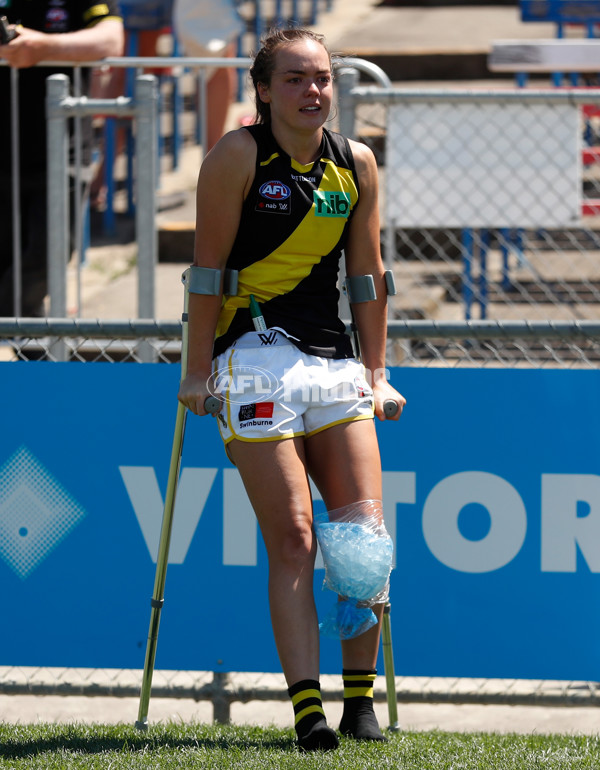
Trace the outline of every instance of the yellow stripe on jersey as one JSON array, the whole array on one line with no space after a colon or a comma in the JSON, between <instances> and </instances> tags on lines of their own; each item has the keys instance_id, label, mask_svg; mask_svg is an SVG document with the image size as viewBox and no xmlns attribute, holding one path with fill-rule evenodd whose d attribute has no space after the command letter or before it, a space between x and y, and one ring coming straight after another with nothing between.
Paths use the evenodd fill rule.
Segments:
<instances>
[{"instance_id":1,"label":"yellow stripe on jersey","mask_svg":"<svg viewBox=\"0 0 600 770\"><path fill-rule=\"evenodd\" d=\"M260 166L265 166L269 165L272 161L278 157L279 157L279 153L278 152L274 152L269 158L265 160L260 162Z\"/></svg>"},{"instance_id":2,"label":"yellow stripe on jersey","mask_svg":"<svg viewBox=\"0 0 600 770\"><path fill-rule=\"evenodd\" d=\"M98 4L93 6L87 10L84 14L84 21L88 22L90 20L100 16L107 16L109 13L109 8L107 4L103 3Z\"/></svg>"},{"instance_id":3,"label":"yellow stripe on jersey","mask_svg":"<svg viewBox=\"0 0 600 770\"><path fill-rule=\"evenodd\" d=\"M87 24L86 29L89 29L107 21L112 21L123 22L122 18L118 16L107 16L105 17L101 17L96 19L92 19L92 21Z\"/></svg>"},{"instance_id":4,"label":"yellow stripe on jersey","mask_svg":"<svg viewBox=\"0 0 600 770\"><path fill-rule=\"evenodd\" d=\"M265 302L273 298L290 292L308 277L313 267L337 245L347 221L345 217L332 217L324 218L315 216L314 201L308 213L286 240L267 256L239 271L237 297L225 297L216 332L217 337L226 333L238 308L249 306L249 295L253 294L259 302ZM357 204L358 192L351 170L337 167L331 160L323 159L325 166L319 190L345 192L350 195L350 210ZM298 170L308 168L292 162Z\"/></svg>"}]
</instances>

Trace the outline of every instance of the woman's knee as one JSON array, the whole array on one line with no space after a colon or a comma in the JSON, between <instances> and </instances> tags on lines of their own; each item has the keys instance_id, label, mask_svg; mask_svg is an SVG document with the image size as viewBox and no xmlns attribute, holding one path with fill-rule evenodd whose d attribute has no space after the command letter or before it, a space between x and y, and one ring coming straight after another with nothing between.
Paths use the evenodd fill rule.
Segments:
<instances>
[{"instance_id":1,"label":"woman's knee","mask_svg":"<svg viewBox=\"0 0 600 770\"><path fill-rule=\"evenodd\" d=\"M270 551L270 560L277 562L282 566L300 571L314 565L316 553L316 541L311 525L303 523L295 523L282 531Z\"/></svg>"}]
</instances>

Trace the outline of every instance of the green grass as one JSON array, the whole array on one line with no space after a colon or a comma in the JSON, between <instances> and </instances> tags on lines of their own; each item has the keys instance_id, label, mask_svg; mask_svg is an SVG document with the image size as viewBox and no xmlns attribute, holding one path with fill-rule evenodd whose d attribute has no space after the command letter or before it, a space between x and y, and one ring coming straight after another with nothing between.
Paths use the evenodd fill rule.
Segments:
<instances>
[{"instance_id":1,"label":"green grass","mask_svg":"<svg viewBox=\"0 0 600 770\"><path fill-rule=\"evenodd\" d=\"M401 732L393 735L389 744L369 744L343 739L337 751L325 754L299 754L293 743L293 731L288 729L172 723L152 725L145 734L128 725L41 724L27 725L0 723L0 768L38 768L44 770L71 768L100 768L104 770L136 770L141 767L162 770L186 768L241 768L245 770L327 768L342 768L353 770L391 768L399 770L461 770L485 768L496 770L542 770L600 768L600 738L581 736L506 735L477 733Z\"/></svg>"}]
</instances>

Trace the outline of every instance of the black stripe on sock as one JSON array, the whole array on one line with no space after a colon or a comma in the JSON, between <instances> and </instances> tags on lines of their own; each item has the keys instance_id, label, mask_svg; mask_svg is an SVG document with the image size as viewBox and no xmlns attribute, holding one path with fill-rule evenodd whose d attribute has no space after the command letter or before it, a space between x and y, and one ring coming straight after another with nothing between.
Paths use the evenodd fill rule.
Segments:
<instances>
[{"instance_id":1,"label":"black stripe on sock","mask_svg":"<svg viewBox=\"0 0 600 770\"><path fill-rule=\"evenodd\" d=\"M294 714L297 715L302 711L308 707L314 705L318 706L322 708L322 701L320 698L316 698L307 698L300 701L294 706Z\"/></svg>"},{"instance_id":2,"label":"black stripe on sock","mask_svg":"<svg viewBox=\"0 0 600 770\"><path fill-rule=\"evenodd\" d=\"M306 680L302 680L296 683L288 688L288 696L293 697L303 690L314 689L318 690L320 693L320 684L318 680L312 680L308 679Z\"/></svg>"}]
</instances>

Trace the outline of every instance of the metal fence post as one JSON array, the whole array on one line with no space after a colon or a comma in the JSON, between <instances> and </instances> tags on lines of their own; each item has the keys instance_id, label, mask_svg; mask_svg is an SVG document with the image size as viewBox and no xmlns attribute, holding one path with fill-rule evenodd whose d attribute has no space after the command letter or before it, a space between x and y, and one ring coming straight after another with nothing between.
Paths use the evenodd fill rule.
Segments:
<instances>
[{"instance_id":1,"label":"metal fence post","mask_svg":"<svg viewBox=\"0 0 600 770\"><path fill-rule=\"evenodd\" d=\"M62 106L69 94L69 78L65 75L57 74L47 77L46 105L47 115L47 160L48 192L47 200L48 222L48 285L50 300L50 315L55 318L64 318L67 314L67 266L69 259L69 238L68 163L68 139L67 116ZM51 347L51 355L54 360L62 361L67 359L65 343L57 340Z\"/></svg>"},{"instance_id":2,"label":"metal fence post","mask_svg":"<svg viewBox=\"0 0 600 770\"><path fill-rule=\"evenodd\" d=\"M198 136L199 143L202 147L202 158L207 154L207 114L208 110L207 91L207 84L206 69L202 68L198 74L198 129L199 127Z\"/></svg>"},{"instance_id":3,"label":"metal fence post","mask_svg":"<svg viewBox=\"0 0 600 770\"><path fill-rule=\"evenodd\" d=\"M229 674L226 672L215 671L213 674L213 684L214 688L212 698L214 723L227 724L231 722L230 707L230 699L228 690L229 686Z\"/></svg>"},{"instance_id":4,"label":"metal fence post","mask_svg":"<svg viewBox=\"0 0 600 770\"><path fill-rule=\"evenodd\" d=\"M135 214L138 251L138 318L153 318L155 314L155 277L158 249L155 218L156 212L156 199L158 151L158 95L157 77L149 75L141 75L136 78L134 89L136 124L135 149L136 171L135 191L136 197ZM156 351L150 340L143 340L135 347L140 362L151 363L156 361Z\"/></svg>"},{"instance_id":5,"label":"metal fence post","mask_svg":"<svg viewBox=\"0 0 600 770\"><path fill-rule=\"evenodd\" d=\"M47 80L47 102L48 196L48 280L50 299L50 313L52 317L66 317L66 273L68 258L69 239L68 186L68 146L67 117L62 108L62 103L69 95L69 78L65 75L51 75Z\"/></svg>"},{"instance_id":6,"label":"metal fence post","mask_svg":"<svg viewBox=\"0 0 600 770\"><path fill-rule=\"evenodd\" d=\"M157 130L156 119L158 99L157 78L150 75L142 75L135 79L135 97L137 117L136 126L136 173L137 177L136 192L136 226L138 246L138 317L143 318L153 318L155 313L155 272L157 261L157 235L155 226L157 165Z\"/></svg>"},{"instance_id":7,"label":"metal fence post","mask_svg":"<svg viewBox=\"0 0 600 770\"><path fill-rule=\"evenodd\" d=\"M17 68L11 67L10 71L11 87L10 97L11 101L11 147L12 151L11 166L12 214L13 240L13 311L16 318L22 315L22 278L21 274L22 266L21 217L20 192L21 188L20 181L20 148L19 125L19 72Z\"/></svg>"},{"instance_id":8,"label":"metal fence post","mask_svg":"<svg viewBox=\"0 0 600 770\"><path fill-rule=\"evenodd\" d=\"M351 90L357 86L359 81L359 74L358 70L352 67L343 66L336 70L336 75L338 90L339 126L340 133L351 139L355 139L355 124L356 120L355 111L355 101L350 94Z\"/></svg>"}]
</instances>

